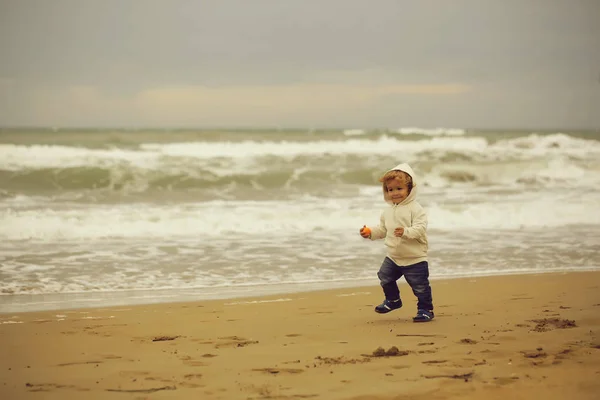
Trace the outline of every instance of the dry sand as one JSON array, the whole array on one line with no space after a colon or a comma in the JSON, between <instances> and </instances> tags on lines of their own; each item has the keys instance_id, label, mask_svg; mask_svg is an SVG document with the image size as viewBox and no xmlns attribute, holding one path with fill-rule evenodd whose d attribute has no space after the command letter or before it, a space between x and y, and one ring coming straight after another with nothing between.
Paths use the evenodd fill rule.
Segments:
<instances>
[{"instance_id":1,"label":"dry sand","mask_svg":"<svg viewBox=\"0 0 600 400\"><path fill-rule=\"evenodd\" d=\"M379 286L244 299L16 314L0 314L0 400L25 399L348 399L360 400L423 399L600 399L600 272L581 272L432 281L437 318L429 323L414 324L415 298L403 283L404 308L381 316L372 310L383 298Z\"/></svg>"}]
</instances>

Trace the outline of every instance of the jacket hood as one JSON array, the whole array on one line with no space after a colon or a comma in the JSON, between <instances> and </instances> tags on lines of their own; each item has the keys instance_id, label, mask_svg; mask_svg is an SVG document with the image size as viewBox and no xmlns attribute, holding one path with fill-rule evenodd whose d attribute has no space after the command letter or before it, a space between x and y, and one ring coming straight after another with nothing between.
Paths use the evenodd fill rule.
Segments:
<instances>
[{"instance_id":1,"label":"jacket hood","mask_svg":"<svg viewBox=\"0 0 600 400\"><path fill-rule=\"evenodd\" d=\"M410 203L416 199L419 186L419 182L414 172L408 163L402 163L385 172L387 173L391 171L401 171L406 173L411 176L413 185L412 189L410 193L399 205L405 205ZM393 202L389 199L387 191L384 182L383 186L383 190L384 198L386 202L393 205Z\"/></svg>"}]
</instances>

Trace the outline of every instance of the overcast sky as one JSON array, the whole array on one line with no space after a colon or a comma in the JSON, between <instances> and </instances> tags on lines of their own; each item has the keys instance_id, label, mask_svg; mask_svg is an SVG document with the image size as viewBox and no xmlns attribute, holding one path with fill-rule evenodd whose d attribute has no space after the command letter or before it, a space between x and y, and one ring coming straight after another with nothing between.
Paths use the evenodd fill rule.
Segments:
<instances>
[{"instance_id":1,"label":"overcast sky","mask_svg":"<svg viewBox=\"0 0 600 400\"><path fill-rule=\"evenodd\" d=\"M600 128L600 0L120 0L0 0L0 125L176 127L367 127Z\"/></svg>"}]
</instances>

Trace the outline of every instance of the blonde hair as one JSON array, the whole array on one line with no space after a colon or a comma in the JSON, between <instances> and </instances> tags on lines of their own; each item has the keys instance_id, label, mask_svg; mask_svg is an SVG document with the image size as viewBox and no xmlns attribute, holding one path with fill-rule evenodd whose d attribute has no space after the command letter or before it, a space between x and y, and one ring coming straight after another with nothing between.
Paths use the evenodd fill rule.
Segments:
<instances>
[{"instance_id":1,"label":"blonde hair","mask_svg":"<svg viewBox=\"0 0 600 400\"><path fill-rule=\"evenodd\" d=\"M397 179L408 187L408 194L410 194L414 186L412 178L409 174L403 171L399 170L392 170L385 173L379 180L379 182L382 182L382 187L385 201L389 200L388 196L387 183L393 180Z\"/></svg>"}]
</instances>

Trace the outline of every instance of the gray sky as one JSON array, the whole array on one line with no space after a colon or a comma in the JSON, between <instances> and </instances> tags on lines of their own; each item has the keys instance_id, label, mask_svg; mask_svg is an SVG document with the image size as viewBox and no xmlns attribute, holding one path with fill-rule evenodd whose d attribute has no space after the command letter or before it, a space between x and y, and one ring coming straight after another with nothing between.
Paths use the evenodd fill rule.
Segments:
<instances>
[{"instance_id":1,"label":"gray sky","mask_svg":"<svg viewBox=\"0 0 600 400\"><path fill-rule=\"evenodd\" d=\"M179 127L239 126L322 127L359 128L363 127L600 128L600 0L160 0L0 0L0 125Z\"/></svg>"}]
</instances>

